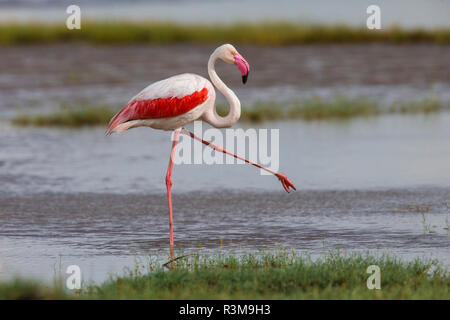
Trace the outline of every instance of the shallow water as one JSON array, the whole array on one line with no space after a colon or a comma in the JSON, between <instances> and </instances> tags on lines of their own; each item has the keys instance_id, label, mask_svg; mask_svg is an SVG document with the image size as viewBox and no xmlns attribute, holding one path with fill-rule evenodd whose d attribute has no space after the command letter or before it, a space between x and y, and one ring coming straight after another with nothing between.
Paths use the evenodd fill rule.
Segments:
<instances>
[{"instance_id":1,"label":"shallow water","mask_svg":"<svg viewBox=\"0 0 450 320\"><path fill-rule=\"evenodd\" d=\"M450 199L449 188L421 188L412 190L396 189L381 191L299 191L292 194L261 192L224 191L216 192L175 193L174 202L175 240L177 248L189 252L216 252L221 246L223 250L247 251L284 245L297 251L317 256L334 249L365 252L369 250L379 254L385 252L407 259L416 257L439 258L446 266L450 262L449 245L449 230L444 230L450 209L445 204ZM109 274L121 274L124 267L133 267L135 258L152 255L167 256L168 226L166 199L164 195L86 193L78 194L43 193L38 195L26 197L17 196L0 198L1 247L2 277L7 278L15 274L20 274L47 280L69 265L75 264L80 266L85 280L103 281ZM424 228L421 210L425 211L425 224L429 224L433 233L428 233ZM417 203L428 208L415 207Z\"/></svg>"},{"instance_id":2,"label":"shallow water","mask_svg":"<svg viewBox=\"0 0 450 320\"><path fill-rule=\"evenodd\" d=\"M431 97L444 102L450 101L450 46L426 44L397 45L366 44L362 45L313 45L273 48L249 46L238 46L239 50L250 63L251 72L247 84L242 85L238 70L223 63L217 63L217 73L236 92L245 108L259 101L283 102L304 99L314 95L327 99L337 95L353 97L364 96L380 104L390 104L395 101L418 101ZM0 65L0 118L14 116L18 110L51 111L62 103L77 106L84 104L108 104L118 109L148 84L179 73L190 72L207 77L207 62L216 45L119 46L55 45L49 46L14 47L0 49L0 61L8 61Z\"/></svg>"},{"instance_id":3,"label":"shallow water","mask_svg":"<svg viewBox=\"0 0 450 320\"><path fill-rule=\"evenodd\" d=\"M264 124L269 128L280 128L280 170L288 175L299 190L287 195L275 177L261 176L255 168L243 165L175 165L173 185L176 246L188 252L218 250L223 239L223 249L254 250L267 246L284 245L315 256L331 249L341 248L350 251L386 251L407 259L418 257L438 258L448 265L450 260L448 221L450 210L450 139L450 112L433 116L385 116L348 122L306 123L300 121ZM56 271L71 264L80 264L86 279L104 280L109 272L120 273L125 266L133 266L135 257L152 254L167 255L168 221L164 179L170 147L170 134L145 128L132 130L122 135L104 137L102 129L69 130L33 129L17 129L7 125L2 127L0 177L2 184L0 195L0 256L2 277L10 277L17 273L28 276L50 279Z\"/></svg>"},{"instance_id":4,"label":"shallow water","mask_svg":"<svg viewBox=\"0 0 450 320\"><path fill-rule=\"evenodd\" d=\"M279 169L290 177L299 189L355 189L396 188L430 186L450 187L450 125L450 113L441 113L427 116L419 115L394 115L357 119L346 122L306 122L298 121L265 123L256 128L279 129ZM152 193L165 191L164 181L171 144L169 133L145 128L137 128L120 135L104 136L104 128L73 130L18 128L5 124L0 129L1 136L0 147L1 152L0 175L2 182L1 194L30 194L46 192L68 193L89 192L122 193L139 192ZM279 191L279 182L271 176L262 176L257 169L244 164L221 164L209 165L185 164L176 166L174 170L174 192L232 189ZM201 144L195 141L191 146L192 153ZM203 148L203 155L210 150ZM240 128L249 129L241 124Z\"/></svg>"},{"instance_id":5,"label":"shallow water","mask_svg":"<svg viewBox=\"0 0 450 320\"><path fill-rule=\"evenodd\" d=\"M173 74L187 71L206 74L205 64L213 46L159 46L101 47L63 46L4 47L0 52L0 60L9 62L0 66L0 278L10 278L16 274L48 280L72 263L81 266L84 280L104 281L109 272L120 273L124 267L133 267L135 258L158 254L166 257L168 242L168 219L164 179L171 145L169 133L143 128L134 129L121 135L104 136L105 128L71 129L17 128L8 122L18 112L45 112L64 102L108 103L118 107L148 83ZM298 191L287 195L275 177L260 175L258 170L247 165L175 165L173 191L176 246L188 252L216 251L219 247L244 251L283 245L316 256L331 249L342 248L348 251L386 251L406 259L421 257L438 258L447 265L450 261L449 239L450 187L450 112L426 115L387 115L343 121L305 122L301 121L269 122L252 127L257 128L279 129L279 167L297 186ZM394 46L384 45L331 45L276 48L244 47L240 49L252 66L252 77L246 86L241 85L236 70L220 64L218 71L237 93L245 106L257 101L289 101L317 94L326 98L338 93L354 96L364 95L385 105L397 100L418 100L433 94L439 100L450 101L449 46L423 45ZM240 123L235 127L249 129L249 124Z\"/></svg>"}]
</instances>

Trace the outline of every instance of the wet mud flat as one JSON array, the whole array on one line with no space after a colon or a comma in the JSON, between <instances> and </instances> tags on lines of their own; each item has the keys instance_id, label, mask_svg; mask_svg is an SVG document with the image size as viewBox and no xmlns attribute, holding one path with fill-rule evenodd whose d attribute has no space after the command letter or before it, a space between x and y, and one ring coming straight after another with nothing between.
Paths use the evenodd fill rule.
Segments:
<instances>
[{"instance_id":1,"label":"wet mud flat","mask_svg":"<svg viewBox=\"0 0 450 320\"><path fill-rule=\"evenodd\" d=\"M315 256L325 253L330 250L386 252L410 260L418 257L437 258L445 264L450 262L449 243L450 188L415 188L404 189L356 191L352 190L328 191L299 191L289 194L278 192L239 192L225 191L214 193L210 192L174 193L174 232L177 249L187 252L214 252L233 249L242 252L282 246ZM106 194L84 193L77 194L46 193L24 196L17 196L4 194L0 196L0 260L3 267L0 274L5 278L17 273L47 278L52 276L57 263L81 264L94 280L105 279L109 272L119 272L126 266L131 267L136 256L166 255L168 243L168 225L167 200L165 194Z\"/></svg>"},{"instance_id":2,"label":"wet mud flat","mask_svg":"<svg viewBox=\"0 0 450 320\"><path fill-rule=\"evenodd\" d=\"M379 44L350 44L342 45L330 44L326 45L305 45L278 47L239 46L239 50L248 60L251 66L251 74L247 85L243 88L234 69L223 63L217 64L217 70L223 80L235 90L245 105L260 101L284 101L300 99L312 94L328 97L338 93L355 96L362 95L387 103L400 99L419 100L433 95L436 99L448 100L449 75L450 46L431 44L409 44L401 45ZM215 49L216 45L166 45L94 46L80 44L19 46L1 48L0 61L8 61L0 65L0 109L10 110L16 108L48 109L62 102L74 105L82 103L105 103L119 107L138 91L151 83L178 73L192 72L207 77L206 65L210 54Z\"/></svg>"},{"instance_id":3,"label":"wet mud flat","mask_svg":"<svg viewBox=\"0 0 450 320\"><path fill-rule=\"evenodd\" d=\"M278 84L291 84L301 86L326 86L341 82L347 84L390 84L407 83L413 85L424 85L435 82L450 82L448 73L450 54L450 47L446 45L430 44L404 44L400 45L386 44L323 44L319 45L299 45L275 47L264 47L245 45L238 46L240 50L250 61L254 75L251 79L252 86L262 86L273 85L275 78ZM186 72L196 72L207 76L206 63L217 45L138 45L116 46L97 46L82 44L60 44L56 45L17 46L1 48L0 59L8 62L1 65L2 78L0 89L13 89L19 86L45 88L86 84L135 82L140 81L156 81L168 76L169 72L176 74ZM227 83L240 84L240 78L234 76L236 71L225 64L217 64L219 69ZM7 81L8 77L17 81Z\"/></svg>"}]
</instances>

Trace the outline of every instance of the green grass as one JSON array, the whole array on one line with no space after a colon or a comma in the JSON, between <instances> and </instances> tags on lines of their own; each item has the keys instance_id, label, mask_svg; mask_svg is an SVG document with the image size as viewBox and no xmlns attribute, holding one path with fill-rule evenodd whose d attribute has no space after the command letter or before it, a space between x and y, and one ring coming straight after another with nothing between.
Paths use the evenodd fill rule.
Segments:
<instances>
[{"instance_id":1,"label":"green grass","mask_svg":"<svg viewBox=\"0 0 450 320\"><path fill-rule=\"evenodd\" d=\"M173 268L169 270L154 261L144 264L137 264L134 270L130 270L122 276L117 276L99 285L86 285L76 293L64 292L60 287L39 285L35 282L14 281L0 284L0 299L11 299L30 298L34 299L61 298L102 299L450 299L450 275L437 261L415 260L408 263L387 255L375 256L367 254L346 254L338 251L330 253L318 259L313 259L280 249L272 252L261 251L240 256L230 253L219 253L211 256L198 254L177 260ZM381 271L381 290L369 290L366 285L369 275L365 272L370 265L378 265Z\"/></svg>"},{"instance_id":2,"label":"green grass","mask_svg":"<svg viewBox=\"0 0 450 320\"><path fill-rule=\"evenodd\" d=\"M81 30L68 30L63 23L54 24L44 23L0 23L0 45L45 44L75 42L84 42L94 44L118 44L145 43L160 44L183 43L204 43L219 44L229 42L237 44L271 45L272 46L317 43L350 43L373 42L403 43L414 42L429 42L445 44L450 43L450 29L438 29L434 30L420 29L403 29L395 26L380 30L369 30L365 27L352 27L344 25L305 25L283 22L237 23L231 25L221 24L181 24L166 22L91 21L87 22L83 21Z\"/></svg>"},{"instance_id":3,"label":"green grass","mask_svg":"<svg viewBox=\"0 0 450 320\"><path fill-rule=\"evenodd\" d=\"M311 98L300 101L283 104L273 102L265 103L257 103L251 107L242 107L240 122L257 123L267 121L300 119L305 121L322 120L348 120L357 117L365 117L393 113L405 114L410 113L420 113L427 114L450 110L450 105L433 99L429 99L418 102L396 103L388 107L382 107L365 98L349 98L338 96L332 99L326 100L316 97ZM105 105L84 105L80 106L65 106L47 114L30 114L20 113L11 120L14 125L23 126L50 127L76 127L101 125L105 127L117 111ZM228 106L219 103L216 111L221 115L225 115L228 111Z\"/></svg>"},{"instance_id":4,"label":"green grass","mask_svg":"<svg viewBox=\"0 0 450 320\"><path fill-rule=\"evenodd\" d=\"M378 107L375 103L363 98L355 98L351 99L343 97L337 97L330 101L324 100L318 97L314 97L306 100L302 103L293 104L287 111L286 116L288 118L300 118L305 120L334 119L346 119L354 117L367 116L375 115L382 112L382 109Z\"/></svg>"},{"instance_id":5,"label":"green grass","mask_svg":"<svg viewBox=\"0 0 450 320\"><path fill-rule=\"evenodd\" d=\"M17 279L7 282L0 282L0 300L30 300L53 299L66 299L70 297L61 285L46 285L34 280Z\"/></svg>"},{"instance_id":6,"label":"green grass","mask_svg":"<svg viewBox=\"0 0 450 320\"><path fill-rule=\"evenodd\" d=\"M107 125L110 119L114 116L114 112L110 107L103 105L86 105L79 107L72 107L66 106L56 110L49 114L30 114L20 113L12 119L12 124L19 126L53 127L77 127L88 126Z\"/></svg>"}]
</instances>

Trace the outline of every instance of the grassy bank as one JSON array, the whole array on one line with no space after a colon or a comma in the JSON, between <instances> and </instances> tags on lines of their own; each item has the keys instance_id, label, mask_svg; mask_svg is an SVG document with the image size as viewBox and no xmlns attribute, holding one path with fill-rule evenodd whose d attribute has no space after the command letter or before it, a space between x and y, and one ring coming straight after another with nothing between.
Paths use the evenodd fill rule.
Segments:
<instances>
[{"instance_id":1,"label":"grassy bank","mask_svg":"<svg viewBox=\"0 0 450 320\"><path fill-rule=\"evenodd\" d=\"M240 121L245 122L256 123L265 121L288 120L300 119L305 121L320 120L347 120L356 117L365 117L393 113L420 113L425 114L438 112L450 109L450 104L431 99L415 102L404 103L400 102L387 106L380 106L366 98L354 98L336 97L327 101L317 97L284 104L272 102L268 103L257 103L250 107L243 106ZM106 126L117 111L105 105L85 105L81 106L67 106L60 108L49 114L30 114L20 113L12 119L12 123L19 126L56 127L72 127L93 126L97 125ZM224 105L217 105L218 114L225 115L228 111L228 107Z\"/></svg>"},{"instance_id":2,"label":"grassy bank","mask_svg":"<svg viewBox=\"0 0 450 320\"><path fill-rule=\"evenodd\" d=\"M76 294L70 293L57 286L46 287L37 283L22 281L15 281L7 283L0 283L0 299L14 299L27 298L36 299L59 298L104 299L450 299L450 279L448 271L444 270L436 261L421 261L403 262L393 257L352 254L348 255L337 252L330 253L319 259L313 259L283 250L272 252L261 252L238 256L231 253L210 256L196 255L175 261L175 266L170 270L155 262L142 265L137 265L135 269L119 277L114 277L100 285L86 285ZM370 265L378 265L381 271L381 290L369 290L366 285L369 275L366 271Z\"/></svg>"},{"instance_id":3,"label":"grassy bank","mask_svg":"<svg viewBox=\"0 0 450 320\"><path fill-rule=\"evenodd\" d=\"M429 42L445 44L450 44L450 29L429 30L425 29L402 29L398 27L392 27L381 30L370 30L365 27L353 27L342 25L304 25L282 22L238 23L230 25L210 24L181 24L165 22L128 22L124 21L108 22L83 22L81 30L68 30L63 23L46 24L42 23L0 23L0 45L43 44L75 42L84 42L94 44L139 44L204 43L219 44L229 42L237 44L271 45L270 46L318 43L353 43L376 42L398 43L419 42Z\"/></svg>"},{"instance_id":4,"label":"grassy bank","mask_svg":"<svg viewBox=\"0 0 450 320\"><path fill-rule=\"evenodd\" d=\"M110 107L103 105L84 105L79 107L73 106L64 106L48 114L30 114L20 113L12 119L12 124L20 126L52 127L70 127L74 128L78 127L103 125L106 126L115 113Z\"/></svg>"}]
</instances>

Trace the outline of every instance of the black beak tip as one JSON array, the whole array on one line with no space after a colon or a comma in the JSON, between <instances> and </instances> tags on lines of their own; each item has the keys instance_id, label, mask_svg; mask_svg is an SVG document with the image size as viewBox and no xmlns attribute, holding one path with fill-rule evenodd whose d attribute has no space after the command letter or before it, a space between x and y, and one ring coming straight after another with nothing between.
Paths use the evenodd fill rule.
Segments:
<instances>
[{"instance_id":1,"label":"black beak tip","mask_svg":"<svg viewBox=\"0 0 450 320\"><path fill-rule=\"evenodd\" d=\"M242 76L242 81L244 85L247 81L248 75L248 74L249 73L246 74Z\"/></svg>"}]
</instances>

